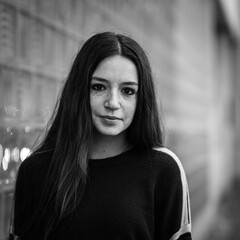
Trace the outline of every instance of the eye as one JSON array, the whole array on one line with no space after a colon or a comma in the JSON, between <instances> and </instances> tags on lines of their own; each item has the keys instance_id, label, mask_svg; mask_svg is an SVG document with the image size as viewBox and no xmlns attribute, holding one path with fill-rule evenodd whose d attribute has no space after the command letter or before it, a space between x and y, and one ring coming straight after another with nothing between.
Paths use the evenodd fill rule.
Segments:
<instances>
[{"instance_id":1,"label":"eye","mask_svg":"<svg viewBox=\"0 0 240 240\"><path fill-rule=\"evenodd\" d=\"M105 90L105 86L102 84L93 84L91 87L91 89L97 91L101 91Z\"/></svg>"},{"instance_id":2,"label":"eye","mask_svg":"<svg viewBox=\"0 0 240 240\"><path fill-rule=\"evenodd\" d=\"M127 86L127 88L123 88L122 91L124 94L129 95L134 95L136 92L136 90L132 88L128 88Z\"/></svg>"}]
</instances>

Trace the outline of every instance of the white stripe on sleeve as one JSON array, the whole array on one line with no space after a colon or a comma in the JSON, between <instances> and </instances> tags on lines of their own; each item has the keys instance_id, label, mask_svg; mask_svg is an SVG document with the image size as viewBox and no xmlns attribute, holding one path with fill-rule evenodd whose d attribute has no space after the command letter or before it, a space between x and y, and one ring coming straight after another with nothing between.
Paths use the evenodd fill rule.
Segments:
<instances>
[{"instance_id":1,"label":"white stripe on sleeve","mask_svg":"<svg viewBox=\"0 0 240 240\"><path fill-rule=\"evenodd\" d=\"M189 232L191 232L191 218L190 203L188 186L185 172L181 163L181 162L174 152L168 149L163 147L159 147L161 148L154 148L154 150L160 151L165 153L171 156L176 162L177 163L180 170L180 171L182 186L183 193L182 198L182 209L181 226L178 232L177 232L169 239L171 240L175 240L179 238L182 234Z\"/></svg>"}]
</instances>

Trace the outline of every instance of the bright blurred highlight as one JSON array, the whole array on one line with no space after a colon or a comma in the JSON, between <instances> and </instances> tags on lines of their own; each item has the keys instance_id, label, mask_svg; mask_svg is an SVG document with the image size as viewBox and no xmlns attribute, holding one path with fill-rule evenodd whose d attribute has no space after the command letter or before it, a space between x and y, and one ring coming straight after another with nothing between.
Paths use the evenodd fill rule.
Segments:
<instances>
[{"instance_id":1,"label":"bright blurred highlight","mask_svg":"<svg viewBox=\"0 0 240 240\"><path fill-rule=\"evenodd\" d=\"M4 152L4 156L2 162L2 167L5 172L8 168L8 165L10 161L10 149L8 148L6 148Z\"/></svg>"},{"instance_id":2,"label":"bright blurred highlight","mask_svg":"<svg viewBox=\"0 0 240 240\"><path fill-rule=\"evenodd\" d=\"M29 148L25 148L25 147L21 149L20 156L21 161L23 161L27 158L30 153L31 152Z\"/></svg>"},{"instance_id":3,"label":"bright blurred highlight","mask_svg":"<svg viewBox=\"0 0 240 240\"><path fill-rule=\"evenodd\" d=\"M1 144L0 145L0 165L1 167L1 163L3 158L3 148Z\"/></svg>"},{"instance_id":4,"label":"bright blurred highlight","mask_svg":"<svg viewBox=\"0 0 240 240\"><path fill-rule=\"evenodd\" d=\"M12 150L11 155L12 155L12 159L16 162L18 162L19 161L20 153L19 149L16 147Z\"/></svg>"}]
</instances>

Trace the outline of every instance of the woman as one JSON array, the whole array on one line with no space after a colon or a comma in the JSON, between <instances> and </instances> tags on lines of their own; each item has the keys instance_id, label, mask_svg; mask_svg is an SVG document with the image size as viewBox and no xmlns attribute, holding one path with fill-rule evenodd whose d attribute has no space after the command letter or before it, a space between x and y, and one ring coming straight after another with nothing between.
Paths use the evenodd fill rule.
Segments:
<instances>
[{"instance_id":1,"label":"woman","mask_svg":"<svg viewBox=\"0 0 240 240\"><path fill-rule=\"evenodd\" d=\"M111 240L150 239L191 239L191 226L188 190L185 174L180 162L174 153L163 147L163 138L160 126L150 66L147 58L141 47L131 38L123 35L110 32L104 32L93 36L83 45L76 57L64 86L45 138L37 149L20 166L15 191L14 232L21 240L34 239L79 239L90 240L107 239Z\"/></svg>"}]
</instances>

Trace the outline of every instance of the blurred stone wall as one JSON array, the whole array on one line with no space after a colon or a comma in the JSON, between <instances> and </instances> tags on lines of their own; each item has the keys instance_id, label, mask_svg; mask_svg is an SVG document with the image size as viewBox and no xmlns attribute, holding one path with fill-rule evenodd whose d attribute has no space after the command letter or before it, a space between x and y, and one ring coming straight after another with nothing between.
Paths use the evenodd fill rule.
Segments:
<instances>
[{"instance_id":1,"label":"blurred stone wall","mask_svg":"<svg viewBox=\"0 0 240 240\"><path fill-rule=\"evenodd\" d=\"M60 88L68 72L73 59L77 51L88 37L97 32L107 30L120 32L130 35L140 43L146 51L152 66L161 113L163 112L166 131L166 146L175 151L180 158L186 171L189 183L192 209L194 239L199 240L204 238L203 234L216 214L219 199L233 178L237 164L236 160L237 154L234 139L240 139L235 130L239 127L239 119L236 106L239 99L235 87L239 84L236 63L239 58L228 31L218 31L217 24L222 19L215 1L199 0L147 0L90 0L86 1L68 0L0 0L0 240L4 239L9 219L11 193L14 185L17 169L26 156L39 133L49 118Z\"/></svg>"}]
</instances>

